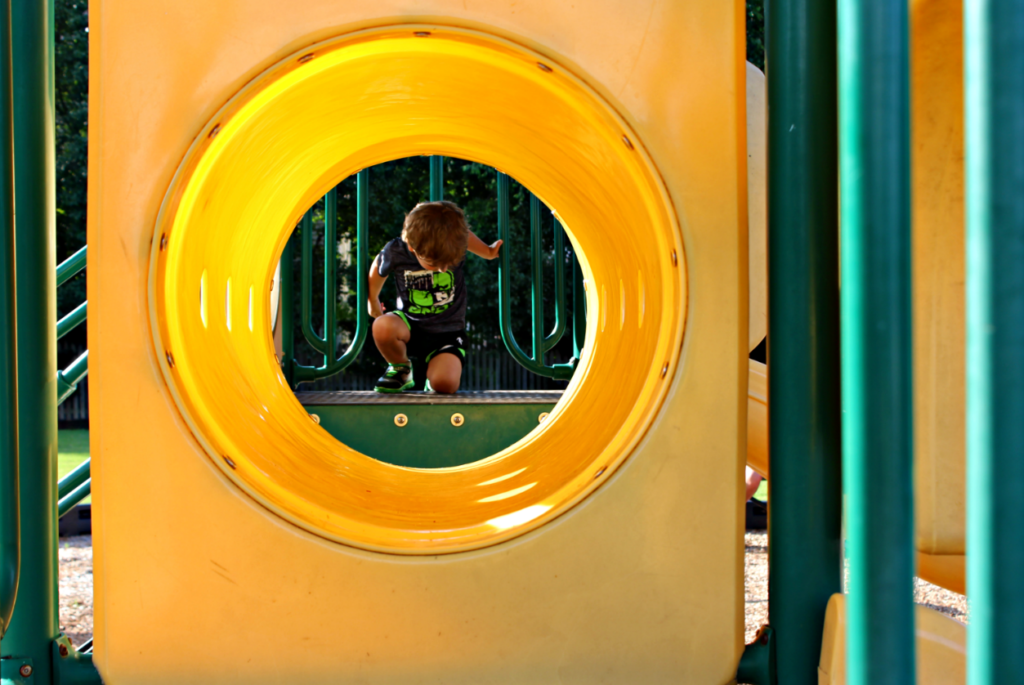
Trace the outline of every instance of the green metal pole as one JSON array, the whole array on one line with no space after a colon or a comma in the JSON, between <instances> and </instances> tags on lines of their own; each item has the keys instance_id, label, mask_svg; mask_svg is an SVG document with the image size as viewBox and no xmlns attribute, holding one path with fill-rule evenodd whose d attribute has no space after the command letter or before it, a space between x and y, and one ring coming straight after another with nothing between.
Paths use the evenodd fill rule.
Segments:
<instances>
[{"instance_id":1,"label":"green metal pole","mask_svg":"<svg viewBox=\"0 0 1024 685\"><path fill-rule=\"evenodd\" d=\"M915 683L915 640L913 604L912 361L908 7L905 0L839 0L840 154L842 245L842 334L844 483L846 487L849 573L847 648L847 679L851 685Z\"/></svg>"},{"instance_id":2,"label":"green metal pole","mask_svg":"<svg viewBox=\"0 0 1024 685\"><path fill-rule=\"evenodd\" d=\"M11 0L1 0L0 5L0 489L0 616L0 640L4 635L14 610L19 583L21 559L20 518L17 339L16 273L14 203L14 174L11 75Z\"/></svg>"},{"instance_id":3,"label":"green metal pole","mask_svg":"<svg viewBox=\"0 0 1024 685\"><path fill-rule=\"evenodd\" d=\"M17 209L18 350L22 566L18 605L2 647L2 655L31 660L34 683L52 683L51 644L59 633L57 610L57 483L56 472L57 448L56 418L57 396L56 344L55 199L52 1L45 0L20 0L12 5L13 73L15 152L15 202Z\"/></svg>"},{"instance_id":4,"label":"green metal pole","mask_svg":"<svg viewBox=\"0 0 1024 685\"><path fill-rule=\"evenodd\" d=\"M1024 640L1024 597L1019 588L1020 569L1024 567L1024 531L1017 522L1024 485L1024 269L1024 94L1024 0L973 0L965 3L965 57L967 209L966 244L967 366L967 587L972 609L968 637L968 684L1023 683L1018 652Z\"/></svg>"},{"instance_id":5,"label":"green metal pole","mask_svg":"<svg viewBox=\"0 0 1024 685\"><path fill-rule=\"evenodd\" d=\"M337 302L338 280L337 201L337 188L332 188L325 197L324 260L324 286L323 295L324 327L323 338L325 342L324 359L324 367L328 368L335 364L337 356Z\"/></svg>"},{"instance_id":6,"label":"green metal pole","mask_svg":"<svg viewBox=\"0 0 1024 685\"><path fill-rule=\"evenodd\" d=\"M281 259L281 298L280 323L282 338L282 366L283 372L290 386L294 388L294 282L294 249L295 237L293 233L286 244Z\"/></svg>"},{"instance_id":7,"label":"green metal pole","mask_svg":"<svg viewBox=\"0 0 1024 685\"><path fill-rule=\"evenodd\" d=\"M770 531L769 620L774 632L779 684L816 684L825 609L831 595L841 591L841 501L837 189L835 4L813 0L777 0L767 14L769 189L769 332L768 367L770 371Z\"/></svg>"},{"instance_id":8,"label":"green metal pole","mask_svg":"<svg viewBox=\"0 0 1024 685\"><path fill-rule=\"evenodd\" d=\"M444 187L444 156L431 156L429 159L429 196L431 202L442 201L444 198L443 186Z\"/></svg>"},{"instance_id":9,"label":"green metal pole","mask_svg":"<svg viewBox=\"0 0 1024 685\"><path fill-rule=\"evenodd\" d=\"M530 193L530 233L532 278L531 282L532 300L532 345L533 359L535 363L543 367L545 350L543 274L542 243L540 205L539 198Z\"/></svg>"}]
</instances>

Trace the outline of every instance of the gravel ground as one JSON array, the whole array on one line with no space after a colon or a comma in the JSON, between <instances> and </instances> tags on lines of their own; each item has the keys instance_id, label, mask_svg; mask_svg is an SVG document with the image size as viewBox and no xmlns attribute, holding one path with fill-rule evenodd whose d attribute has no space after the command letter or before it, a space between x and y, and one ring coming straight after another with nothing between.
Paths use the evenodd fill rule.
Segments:
<instances>
[{"instance_id":1,"label":"gravel ground","mask_svg":"<svg viewBox=\"0 0 1024 685\"><path fill-rule=\"evenodd\" d=\"M93 624L92 605L93 578L92 573L92 540L90 535L60 539L59 555L60 569L60 617L62 628L76 646L92 637ZM745 571L746 627L746 642L751 642L760 626L767 622L768 592L767 534L763 532L748 532L745 537L746 551ZM967 605L965 597L915 578L915 601L940 611L964 623L967 618Z\"/></svg>"},{"instance_id":2,"label":"gravel ground","mask_svg":"<svg viewBox=\"0 0 1024 685\"><path fill-rule=\"evenodd\" d=\"M745 558L745 595L746 602L745 641L750 644L761 626L767 622L768 574L767 532L748 532L745 536L746 551ZM967 604L966 597L927 582L915 577L915 602L939 611L963 623L967 623Z\"/></svg>"},{"instance_id":3,"label":"gravel ground","mask_svg":"<svg viewBox=\"0 0 1024 685\"><path fill-rule=\"evenodd\" d=\"M92 638L93 626L93 573L92 540L91 536L77 536L60 539L58 552L59 564L59 616L62 629L77 647Z\"/></svg>"}]
</instances>

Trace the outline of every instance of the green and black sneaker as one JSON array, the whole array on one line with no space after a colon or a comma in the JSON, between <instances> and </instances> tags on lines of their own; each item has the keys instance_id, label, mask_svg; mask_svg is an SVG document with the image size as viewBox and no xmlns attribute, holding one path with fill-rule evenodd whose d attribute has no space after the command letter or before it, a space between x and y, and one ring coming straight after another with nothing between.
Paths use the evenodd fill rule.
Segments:
<instances>
[{"instance_id":1,"label":"green and black sneaker","mask_svg":"<svg viewBox=\"0 0 1024 685\"><path fill-rule=\"evenodd\" d=\"M377 380L374 390L379 393L400 393L413 387L414 384L411 366L407 364L390 364L382 377Z\"/></svg>"}]
</instances>

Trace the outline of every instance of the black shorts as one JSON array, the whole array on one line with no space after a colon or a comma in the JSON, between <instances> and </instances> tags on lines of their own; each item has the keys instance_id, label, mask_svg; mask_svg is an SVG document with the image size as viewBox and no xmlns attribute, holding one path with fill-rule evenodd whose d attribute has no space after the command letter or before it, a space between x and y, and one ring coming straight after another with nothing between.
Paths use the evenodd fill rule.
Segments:
<instances>
[{"instance_id":1,"label":"black shorts","mask_svg":"<svg viewBox=\"0 0 1024 685\"><path fill-rule=\"evenodd\" d=\"M439 354L450 354L456 356L462 365L465 365L466 354L464 349L466 337L465 330L442 332L426 332L419 328L415 322L409 320L402 311L394 311L410 328L410 340L407 344L407 353L409 357L418 359L424 363L428 363Z\"/></svg>"}]
</instances>

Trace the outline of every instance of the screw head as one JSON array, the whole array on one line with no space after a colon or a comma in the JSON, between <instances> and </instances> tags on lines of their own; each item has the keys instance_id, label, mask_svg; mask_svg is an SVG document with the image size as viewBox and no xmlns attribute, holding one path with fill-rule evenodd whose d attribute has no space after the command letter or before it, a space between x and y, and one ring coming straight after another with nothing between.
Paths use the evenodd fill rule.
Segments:
<instances>
[{"instance_id":1,"label":"screw head","mask_svg":"<svg viewBox=\"0 0 1024 685\"><path fill-rule=\"evenodd\" d=\"M311 412L310 417L313 422L318 425L322 422L318 414L312 413Z\"/></svg>"},{"instance_id":2,"label":"screw head","mask_svg":"<svg viewBox=\"0 0 1024 685\"><path fill-rule=\"evenodd\" d=\"M541 62L537 62L537 67L543 71L547 73L551 73L553 70L550 66Z\"/></svg>"},{"instance_id":3,"label":"screw head","mask_svg":"<svg viewBox=\"0 0 1024 685\"><path fill-rule=\"evenodd\" d=\"M32 666L28 664L25 664L20 667L19 672L21 676L26 678L31 676L33 672Z\"/></svg>"},{"instance_id":4,"label":"screw head","mask_svg":"<svg viewBox=\"0 0 1024 685\"><path fill-rule=\"evenodd\" d=\"M462 426L465 422L464 416L460 413L456 413L451 416L451 424L456 427Z\"/></svg>"},{"instance_id":5,"label":"screw head","mask_svg":"<svg viewBox=\"0 0 1024 685\"><path fill-rule=\"evenodd\" d=\"M58 648L59 653L61 657L67 657L69 653L68 647L64 644L60 644Z\"/></svg>"},{"instance_id":6,"label":"screw head","mask_svg":"<svg viewBox=\"0 0 1024 685\"><path fill-rule=\"evenodd\" d=\"M632 150L634 149L633 145L630 139L626 135L622 135L622 140L627 149Z\"/></svg>"},{"instance_id":7,"label":"screw head","mask_svg":"<svg viewBox=\"0 0 1024 685\"><path fill-rule=\"evenodd\" d=\"M316 53L308 53L298 58L298 63L302 64L306 63L313 59Z\"/></svg>"},{"instance_id":8,"label":"screw head","mask_svg":"<svg viewBox=\"0 0 1024 685\"><path fill-rule=\"evenodd\" d=\"M395 425L400 428L406 426L408 423L408 417L404 414L400 413L395 416L394 421Z\"/></svg>"},{"instance_id":9,"label":"screw head","mask_svg":"<svg viewBox=\"0 0 1024 685\"><path fill-rule=\"evenodd\" d=\"M538 419L538 423L542 423L548 418L549 414L548 412L543 412L539 414Z\"/></svg>"}]
</instances>

